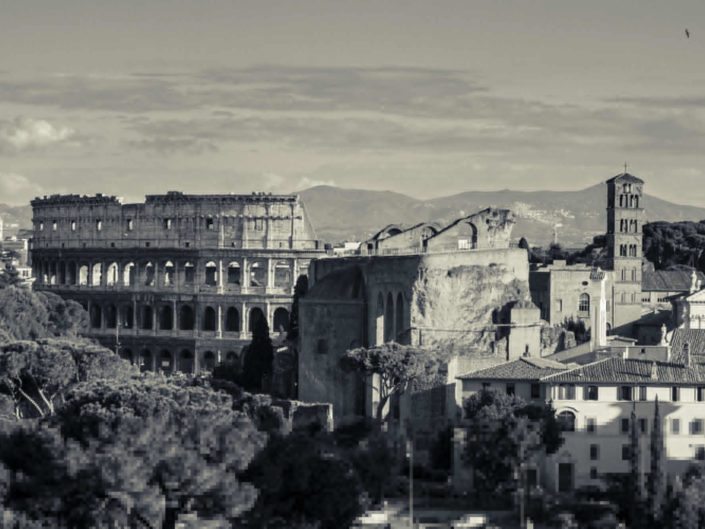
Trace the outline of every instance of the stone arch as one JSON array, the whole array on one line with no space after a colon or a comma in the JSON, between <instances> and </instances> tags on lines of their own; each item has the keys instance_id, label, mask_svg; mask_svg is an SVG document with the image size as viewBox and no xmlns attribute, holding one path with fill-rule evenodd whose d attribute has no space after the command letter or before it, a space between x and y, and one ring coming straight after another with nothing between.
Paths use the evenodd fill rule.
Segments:
<instances>
[{"instance_id":1,"label":"stone arch","mask_svg":"<svg viewBox=\"0 0 705 529\"><path fill-rule=\"evenodd\" d=\"M266 284L266 274L267 276L266 263L263 261L255 261L250 264L249 282L249 286L254 287L264 287Z\"/></svg>"},{"instance_id":2,"label":"stone arch","mask_svg":"<svg viewBox=\"0 0 705 529\"><path fill-rule=\"evenodd\" d=\"M76 283L76 275L77 271L76 264L74 261L72 261L68 263L67 272L67 284L71 285L75 285Z\"/></svg>"},{"instance_id":3,"label":"stone arch","mask_svg":"<svg viewBox=\"0 0 705 529\"><path fill-rule=\"evenodd\" d=\"M121 315L122 327L128 329L132 329L134 325L134 310L132 304L122 305Z\"/></svg>"},{"instance_id":4,"label":"stone arch","mask_svg":"<svg viewBox=\"0 0 705 529\"><path fill-rule=\"evenodd\" d=\"M171 305L166 304L161 307L159 314L159 330L173 330L173 310Z\"/></svg>"},{"instance_id":5,"label":"stone arch","mask_svg":"<svg viewBox=\"0 0 705 529\"><path fill-rule=\"evenodd\" d=\"M225 324L225 332L240 332L240 317L239 312L236 307L231 306L227 309L226 313Z\"/></svg>"},{"instance_id":6,"label":"stone arch","mask_svg":"<svg viewBox=\"0 0 705 529\"><path fill-rule=\"evenodd\" d=\"M391 292L388 292L386 300L384 322L384 341L386 342L394 340L395 336L394 329L395 318L394 317L394 300Z\"/></svg>"},{"instance_id":7,"label":"stone arch","mask_svg":"<svg viewBox=\"0 0 705 529\"><path fill-rule=\"evenodd\" d=\"M117 262L113 262L108 265L106 272L106 285L111 286L118 284L119 280L119 270Z\"/></svg>"},{"instance_id":8,"label":"stone arch","mask_svg":"<svg viewBox=\"0 0 705 529\"><path fill-rule=\"evenodd\" d=\"M255 327L256 323L260 320L266 320L264 313L261 308L257 307L250 308L249 317L249 332L252 333Z\"/></svg>"},{"instance_id":9,"label":"stone arch","mask_svg":"<svg viewBox=\"0 0 705 529\"><path fill-rule=\"evenodd\" d=\"M179 310L179 330L193 330L194 328L195 321L193 308L189 305L182 305Z\"/></svg>"},{"instance_id":10,"label":"stone arch","mask_svg":"<svg viewBox=\"0 0 705 529\"><path fill-rule=\"evenodd\" d=\"M57 284L57 264L54 260L50 263L49 270L49 283L53 285Z\"/></svg>"},{"instance_id":11,"label":"stone arch","mask_svg":"<svg viewBox=\"0 0 705 529\"><path fill-rule=\"evenodd\" d=\"M141 329L146 330L151 330L153 327L153 310L151 305L147 304L142 305L141 318Z\"/></svg>"},{"instance_id":12,"label":"stone arch","mask_svg":"<svg viewBox=\"0 0 705 529\"><path fill-rule=\"evenodd\" d=\"M384 299L382 293L378 293L376 310L375 315L375 345L379 345L384 342L385 317L384 304Z\"/></svg>"},{"instance_id":13,"label":"stone arch","mask_svg":"<svg viewBox=\"0 0 705 529\"><path fill-rule=\"evenodd\" d=\"M160 352L159 359L159 370L165 373L171 373L174 368L174 362L172 353L168 350L164 349Z\"/></svg>"},{"instance_id":14,"label":"stone arch","mask_svg":"<svg viewBox=\"0 0 705 529\"><path fill-rule=\"evenodd\" d=\"M105 307L105 324L106 328L111 329L115 329L117 325L117 310L115 304L110 304Z\"/></svg>"},{"instance_id":15,"label":"stone arch","mask_svg":"<svg viewBox=\"0 0 705 529\"><path fill-rule=\"evenodd\" d=\"M228 351L225 356L225 362L232 365L237 363L238 361L238 354L234 351Z\"/></svg>"},{"instance_id":16,"label":"stone arch","mask_svg":"<svg viewBox=\"0 0 705 529\"><path fill-rule=\"evenodd\" d=\"M470 221L466 221L464 224L463 234L467 237L468 241L468 249L476 249L478 240L478 231L476 225Z\"/></svg>"},{"instance_id":17,"label":"stone arch","mask_svg":"<svg viewBox=\"0 0 705 529\"><path fill-rule=\"evenodd\" d=\"M273 332L287 332L289 328L289 311L283 307L279 307L274 311L273 318Z\"/></svg>"},{"instance_id":18,"label":"stone arch","mask_svg":"<svg viewBox=\"0 0 705 529\"><path fill-rule=\"evenodd\" d=\"M288 261L284 260L280 260L275 263L274 270L274 287L278 288L282 288L286 289L291 287L292 280L292 276L291 267Z\"/></svg>"},{"instance_id":19,"label":"stone arch","mask_svg":"<svg viewBox=\"0 0 705 529\"><path fill-rule=\"evenodd\" d=\"M150 260L144 264L143 275L143 282L145 286L153 286L155 282L155 269L154 265Z\"/></svg>"},{"instance_id":20,"label":"stone arch","mask_svg":"<svg viewBox=\"0 0 705 529\"><path fill-rule=\"evenodd\" d=\"M120 351L120 352L119 356L125 360L129 361L132 365L133 364L135 359L134 358L133 351L129 348L125 348Z\"/></svg>"},{"instance_id":21,"label":"stone arch","mask_svg":"<svg viewBox=\"0 0 705 529\"><path fill-rule=\"evenodd\" d=\"M102 313L101 306L97 304L93 304L90 308L90 322L92 328L101 328L102 324Z\"/></svg>"},{"instance_id":22,"label":"stone arch","mask_svg":"<svg viewBox=\"0 0 705 529\"><path fill-rule=\"evenodd\" d=\"M191 374L189 373L194 373L195 367L194 355L191 351L187 349L183 349L179 355L179 363L178 368L180 372Z\"/></svg>"},{"instance_id":23,"label":"stone arch","mask_svg":"<svg viewBox=\"0 0 705 529\"><path fill-rule=\"evenodd\" d=\"M153 367L153 360L151 351L148 349L143 349L140 354L139 363L140 371L144 372L147 371L152 371Z\"/></svg>"},{"instance_id":24,"label":"stone arch","mask_svg":"<svg viewBox=\"0 0 705 529\"><path fill-rule=\"evenodd\" d=\"M184 263L183 271L184 277L184 283L189 284L193 284L195 280L195 266L193 262L188 261Z\"/></svg>"},{"instance_id":25,"label":"stone arch","mask_svg":"<svg viewBox=\"0 0 705 529\"><path fill-rule=\"evenodd\" d=\"M207 331L216 331L216 322L217 318L215 309L210 306L206 306L204 310L204 314L203 321L202 330Z\"/></svg>"},{"instance_id":26,"label":"stone arch","mask_svg":"<svg viewBox=\"0 0 705 529\"><path fill-rule=\"evenodd\" d=\"M102 280L103 268L102 263L98 262L93 264L91 268L91 272L90 283L93 286L100 286Z\"/></svg>"},{"instance_id":27,"label":"stone arch","mask_svg":"<svg viewBox=\"0 0 705 529\"><path fill-rule=\"evenodd\" d=\"M576 417L575 413L569 410L564 410L557 413L556 417L560 430L563 431L571 432L575 431Z\"/></svg>"},{"instance_id":28,"label":"stone arch","mask_svg":"<svg viewBox=\"0 0 705 529\"><path fill-rule=\"evenodd\" d=\"M64 261L60 261L58 267L58 283L64 285L62 284L66 284L66 264Z\"/></svg>"},{"instance_id":29,"label":"stone arch","mask_svg":"<svg viewBox=\"0 0 705 529\"><path fill-rule=\"evenodd\" d=\"M163 263L163 286L169 287L175 285L175 268L174 263L170 260L168 260Z\"/></svg>"},{"instance_id":30,"label":"stone arch","mask_svg":"<svg viewBox=\"0 0 705 529\"><path fill-rule=\"evenodd\" d=\"M213 261L208 261L205 266L205 284L208 285L213 286L217 285L218 280L217 273L217 264Z\"/></svg>"},{"instance_id":31,"label":"stone arch","mask_svg":"<svg viewBox=\"0 0 705 529\"><path fill-rule=\"evenodd\" d=\"M406 337L404 321L404 303L402 295L400 291L397 295L395 311L395 341L402 343L406 343Z\"/></svg>"},{"instance_id":32,"label":"stone arch","mask_svg":"<svg viewBox=\"0 0 705 529\"><path fill-rule=\"evenodd\" d=\"M123 286L135 286L135 262L129 262L123 266Z\"/></svg>"},{"instance_id":33,"label":"stone arch","mask_svg":"<svg viewBox=\"0 0 705 529\"><path fill-rule=\"evenodd\" d=\"M205 371L212 372L215 367L216 363L216 358L215 354L211 351L206 351L203 355L203 370Z\"/></svg>"},{"instance_id":34,"label":"stone arch","mask_svg":"<svg viewBox=\"0 0 705 529\"><path fill-rule=\"evenodd\" d=\"M235 261L228 263L227 280L228 284L235 285L241 285L241 268L239 263Z\"/></svg>"}]
</instances>

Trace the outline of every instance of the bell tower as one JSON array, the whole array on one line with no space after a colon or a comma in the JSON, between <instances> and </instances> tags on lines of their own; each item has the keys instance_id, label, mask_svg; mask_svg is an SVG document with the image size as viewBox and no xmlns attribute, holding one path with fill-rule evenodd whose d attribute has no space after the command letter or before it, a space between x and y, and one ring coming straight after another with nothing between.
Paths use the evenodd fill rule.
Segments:
<instances>
[{"instance_id":1,"label":"bell tower","mask_svg":"<svg viewBox=\"0 0 705 529\"><path fill-rule=\"evenodd\" d=\"M613 330L621 334L628 334L631 330L631 323L639 319L641 312L642 248L642 228L644 219L643 194L644 181L628 173L626 171L606 181L607 187L607 246L609 266L613 272L611 308L611 315L607 316Z\"/></svg>"}]
</instances>

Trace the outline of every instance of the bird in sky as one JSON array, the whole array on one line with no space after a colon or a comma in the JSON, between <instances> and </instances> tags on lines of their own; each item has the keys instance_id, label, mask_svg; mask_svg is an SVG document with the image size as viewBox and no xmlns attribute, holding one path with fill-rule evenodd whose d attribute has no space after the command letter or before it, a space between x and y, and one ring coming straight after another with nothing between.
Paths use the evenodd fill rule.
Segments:
<instances>
[{"instance_id":1,"label":"bird in sky","mask_svg":"<svg viewBox=\"0 0 705 529\"><path fill-rule=\"evenodd\" d=\"M688 39L690 37L690 33L688 29L686 27L685 32L685 34Z\"/></svg>"}]
</instances>

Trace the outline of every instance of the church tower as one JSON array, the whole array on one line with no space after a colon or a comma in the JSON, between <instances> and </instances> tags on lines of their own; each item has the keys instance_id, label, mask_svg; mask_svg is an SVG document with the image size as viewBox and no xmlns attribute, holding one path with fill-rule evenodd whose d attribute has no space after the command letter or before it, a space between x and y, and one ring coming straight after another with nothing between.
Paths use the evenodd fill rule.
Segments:
<instances>
[{"instance_id":1,"label":"church tower","mask_svg":"<svg viewBox=\"0 0 705 529\"><path fill-rule=\"evenodd\" d=\"M642 248L642 228L644 219L643 196L644 181L630 174L625 172L606 181L607 187L607 245L609 265L613 272L611 308L611 316L608 316L613 332L629 335L631 331L631 323L639 319L641 312Z\"/></svg>"}]
</instances>

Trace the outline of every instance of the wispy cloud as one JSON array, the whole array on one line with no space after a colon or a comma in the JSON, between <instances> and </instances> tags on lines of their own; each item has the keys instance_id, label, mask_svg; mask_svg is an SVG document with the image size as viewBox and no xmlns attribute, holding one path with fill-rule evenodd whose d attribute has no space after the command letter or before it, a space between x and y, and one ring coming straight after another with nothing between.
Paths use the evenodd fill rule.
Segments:
<instances>
[{"instance_id":1,"label":"wispy cloud","mask_svg":"<svg viewBox=\"0 0 705 529\"><path fill-rule=\"evenodd\" d=\"M0 121L0 152L14 152L44 147L69 140L75 133L74 129L64 126L57 126L43 119L21 118L17 118L11 121Z\"/></svg>"},{"instance_id":2,"label":"wispy cloud","mask_svg":"<svg viewBox=\"0 0 705 529\"><path fill-rule=\"evenodd\" d=\"M0 197L2 197L2 202L13 205L26 204L27 201L41 193L41 187L20 174L0 171Z\"/></svg>"}]
</instances>

